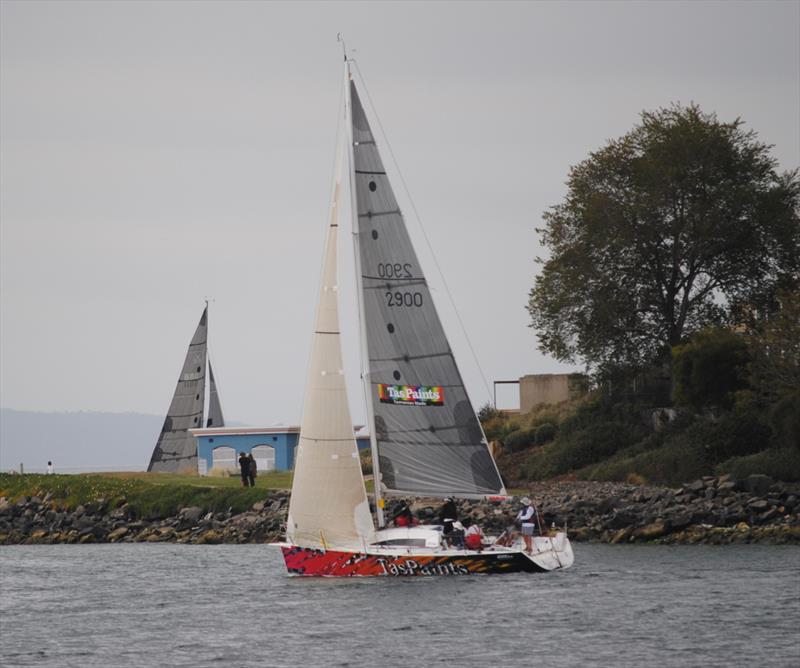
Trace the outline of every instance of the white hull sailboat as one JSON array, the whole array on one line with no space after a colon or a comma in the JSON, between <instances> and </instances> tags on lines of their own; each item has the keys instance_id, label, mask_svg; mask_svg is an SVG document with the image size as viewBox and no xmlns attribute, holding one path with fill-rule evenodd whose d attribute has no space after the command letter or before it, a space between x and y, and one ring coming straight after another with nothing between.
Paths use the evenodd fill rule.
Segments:
<instances>
[{"instance_id":1,"label":"white hull sailboat","mask_svg":"<svg viewBox=\"0 0 800 668\"><path fill-rule=\"evenodd\" d=\"M386 496L481 499L506 496L506 491L465 388L394 195L351 74L351 61L345 56L345 151L340 148L323 264L322 279L287 522L286 541L279 543L289 575L318 576L418 576L550 571L570 567L574 558L566 532L534 537L531 553L524 552L521 538L510 547L492 544L479 550L457 549L443 540L443 526L384 527L383 500ZM337 291L337 246L342 163L348 163L362 349L362 368L370 429L376 505L377 527L372 517L352 427L342 366Z\"/></svg>"}]
</instances>

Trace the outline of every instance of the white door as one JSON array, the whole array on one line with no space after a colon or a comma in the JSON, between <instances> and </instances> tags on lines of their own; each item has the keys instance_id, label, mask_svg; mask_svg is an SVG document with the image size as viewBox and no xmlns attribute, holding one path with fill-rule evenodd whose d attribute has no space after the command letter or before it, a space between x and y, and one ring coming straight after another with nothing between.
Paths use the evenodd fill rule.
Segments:
<instances>
[{"instance_id":1,"label":"white door","mask_svg":"<svg viewBox=\"0 0 800 668\"><path fill-rule=\"evenodd\" d=\"M260 445L253 448L251 452L256 462L258 472L275 470L275 452L273 447L268 445Z\"/></svg>"},{"instance_id":2,"label":"white door","mask_svg":"<svg viewBox=\"0 0 800 668\"><path fill-rule=\"evenodd\" d=\"M212 456L213 468L218 469L227 469L235 471L237 467L236 452L234 448L226 446L220 446L212 449Z\"/></svg>"}]
</instances>

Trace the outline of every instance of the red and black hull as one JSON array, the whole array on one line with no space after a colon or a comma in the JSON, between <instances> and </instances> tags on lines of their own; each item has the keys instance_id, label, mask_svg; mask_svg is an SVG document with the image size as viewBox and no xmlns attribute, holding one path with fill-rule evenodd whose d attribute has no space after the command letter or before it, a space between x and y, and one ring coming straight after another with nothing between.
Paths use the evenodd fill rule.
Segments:
<instances>
[{"instance_id":1,"label":"red and black hull","mask_svg":"<svg viewBox=\"0 0 800 668\"><path fill-rule=\"evenodd\" d=\"M318 576L339 577L372 576L406 577L411 576L460 575L547 572L541 567L521 552L487 552L458 555L414 555L376 554L331 550L312 549L295 546L280 545L288 573L293 576Z\"/></svg>"}]
</instances>

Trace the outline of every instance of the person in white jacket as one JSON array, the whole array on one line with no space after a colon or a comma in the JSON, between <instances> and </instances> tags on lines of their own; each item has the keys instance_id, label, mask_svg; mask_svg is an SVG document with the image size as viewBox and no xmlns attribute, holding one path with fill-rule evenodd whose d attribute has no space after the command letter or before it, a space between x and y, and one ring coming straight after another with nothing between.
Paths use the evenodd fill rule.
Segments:
<instances>
[{"instance_id":1,"label":"person in white jacket","mask_svg":"<svg viewBox=\"0 0 800 668\"><path fill-rule=\"evenodd\" d=\"M525 549L528 554L532 554L532 539L535 529L536 515L536 511L531 501L528 497L524 497L520 500L524 507L518 513L515 520L521 527L521 531L525 545Z\"/></svg>"}]
</instances>

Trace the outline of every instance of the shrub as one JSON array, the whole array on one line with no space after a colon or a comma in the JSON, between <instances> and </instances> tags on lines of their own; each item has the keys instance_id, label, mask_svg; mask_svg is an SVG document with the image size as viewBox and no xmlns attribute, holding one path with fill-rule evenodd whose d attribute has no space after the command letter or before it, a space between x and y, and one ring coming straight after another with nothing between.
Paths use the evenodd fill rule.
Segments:
<instances>
[{"instance_id":1,"label":"shrub","mask_svg":"<svg viewBox=\"0 0 800 668\"><path fill-rule=\"evenodd\" d=\"M365 448L365 449L359 451L359 456L361 464L362 473L366 475L370 475L373 473L372 460L372 455L370 449Z\"/></svg>"},{"instance_id":2,"label":"shrub","mask_svg":"<svg viewBox=\"0 0 800 668\"><path fill-rule=\"evenodd\" d=\"M752 474L765 474L775 479L789 482L800 481L800 451L795 448L772 448L763 451L745 456L732 458L716 466L714 470L715 474L720 475L728 474L735 478L745 478Z\"/></svg>"},{"instance_id":3,"label":"shrub","mask_svg":"<svg viewBox=\"0 0 800 668\"><path fill-rule=\"evenodd\" d=\"M500 415L497 409L489 402L488 402L479 409L477 414L478 420L482 423L486 422Z\"/></svg>"},{"instance_id":4,"label":"shrub","mask_svg":"<svg viewBox=\"0 0 800 668\"><path fill-rule=\"evenodd\" d=\"M734 410L716 421L708 419L696 421L682 433L688 442L706 452L710 463L717 463L733 457L751 454L765 449L769 444L771 434L769 429L755 409Z\"/></svg>"},{"instance_id":5,"label":"shrub","mask_svg":"<svg viewBox=\"0 0 800 668\"><path fill-rule=\"evenodd\" d=\"M731 330L712 328L699 332L685 345L674 347L672 351L674 384L673 399L677 404L699 409L710 407L731 408L736 391L746 387L745 375L749 356L746 341Z\"/></svg>"},{"instance_id":6,"label":"shrub","mask_svg":"<svg viewBox=\"0 0 800 668\"><path fill-rule=\"evenodd\" d=\"M518 429L507 435L503 440L503 445L511 452L518 452L532 446L535 442L535 430L522 429Z\"/></svg>"},{"instance_id":7,"label":"shrub","mask_svg":"<svg viewBox=\"0 0 800 668\"><path fill-rule=\"evenodd\" d=\"M556 427L551 423L544 423L535 428L534 439L535 445L542 445L551 441L554 439L556 432Z\"/></svg>"},{"instance_id":8,"label":"shrub","mask_svg":"<svg viewBox=\"0 0 800 668\"><path fill-rule=\"evenodd\" d=\"M800 449L800 391L784 397L772 407L769 417L769 423L773 433L773 442L779 447Z\"/></svg>"},{"instance_id":9,"label":"shrub","mask_svg":"<svg viewBox=\"0 0 800 668\"><path fill-rule=\"evenodd\" d=\"M489 441L498 440L502 440L509 432L518 428L518 426L511 423L502 414L491 418L482 424L485 435Z\"/></svg>"}]
</instances>

